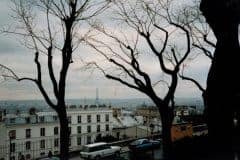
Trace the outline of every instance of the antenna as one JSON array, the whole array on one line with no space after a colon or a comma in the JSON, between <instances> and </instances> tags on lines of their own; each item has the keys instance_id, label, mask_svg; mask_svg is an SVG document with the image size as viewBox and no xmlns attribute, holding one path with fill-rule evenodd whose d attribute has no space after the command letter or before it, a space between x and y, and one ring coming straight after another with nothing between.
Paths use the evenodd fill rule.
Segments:
<instances>
[{"instance_id":1,"label":"antenna","mask_svg":"<svg viewBox=\"0 0 240 160\"><path fill-rule=\"evenodd\" d=\"M99 91L97 87L96 90L96 98L95 103L98 107L99 105Z\"/></svg>"}]
</instances>

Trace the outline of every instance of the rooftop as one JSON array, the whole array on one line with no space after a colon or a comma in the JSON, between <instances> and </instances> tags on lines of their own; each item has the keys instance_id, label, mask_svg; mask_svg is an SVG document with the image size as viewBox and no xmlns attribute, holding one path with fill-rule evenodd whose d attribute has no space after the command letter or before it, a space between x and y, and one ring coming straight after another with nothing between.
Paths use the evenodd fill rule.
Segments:
<instances>
[{"instance_id":1,"label":"rooftop","mask_svg":"<svg viewBox=\"0 0 240 160\"><path fill-rule=\"evenodd\" d=\"M16 109L15 111L6 111L2 112L1 117L1 121L7 125L29 124L46 123L54 123L58 122L58 118L57 114L54 110L50 109L42 111L33 107L28 110L20 110ZM109 106L103 105L95 106L97 105L85 105L85 107L81 106L67 106L67 112L68 116L75 114L96 113L96 109L98 112L106 113L107 111L108 113L112 112L111 108Z\"/></svg>"}]
</instances>

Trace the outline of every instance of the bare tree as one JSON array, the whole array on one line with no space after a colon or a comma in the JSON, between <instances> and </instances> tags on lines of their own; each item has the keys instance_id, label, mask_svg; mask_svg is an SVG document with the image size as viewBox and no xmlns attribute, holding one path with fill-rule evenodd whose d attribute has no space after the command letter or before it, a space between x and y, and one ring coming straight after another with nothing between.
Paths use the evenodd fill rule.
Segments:
<instances>
[{"instance_id":1,"label":"bare tree","mask_svg":"<svg viewBox=\"0 0 240 160\"><path fill-rule=\"evenodd\" d=\"M92 23L92 25L100 35L100 37L96 38L87 39L86 42L109 62L111 67L107 68L98 63L94 62L89 63L102 71L105 76L109 79L114 80L128 87L136 90L148 96L154 103L160 112L162 124L163 148L165 155L168 156L171 150L171 127L174 116L174 96L178 82L178 74L182 65L189 55L191 48L191 38L188 26L180 22L177 15L174 14L174 10L170 9L173 5L175 1L161 1L163 0L153 1L142 0L132 1L125 0L123 1L115 1L114 4L114 19L119 21L118 27L122 25L123 29L118 32L114 32L99 23ZM163 84L167 90L162 96L155 87L161 84ZM159 74L158 74L157 78L152 75L150 70L146 68L155 68L156 66ZM185 43L181 43L178 47L176 39ZM148 59L152 62L147 66ZM179 35L181 38L177 38ZM154 61L156 65L154 67Z\"/></svg>"},{"instance_id":2,"label":"bare tree","mask_svg":"<svg viewBox=\"0 0 240 160\"><path fill-rule=\"evenodd\" d=\"M74 52L82 41L74 36L82 29L80 24L103 12L107 8L110 1L104 0L97 1L91 0L12 0L14 5L13 9L15 13L14 17L16 22L13 28L7 28L2 32L24 37L23 45L35 53L35 57L34 61L37 69L37 74L36 78L26 77L20 77L11 69L5 66L1 65L2 70L4 71L2 75L5 78L12 78L18 81L22 81L26 80L35 83L48 105L56 111L58 115L60 123L60 158L63 160L67 160L69 155L69 131L67 118L65 97L66 79L70 64L73 63L72 57ZM42 81L43 72L43 68L47 70L52 86L52 92L48 92ZM52 60L58 56L59 54L61 58L61 64L59 68L55 67ZM39 60L40 56L47 57L46 68L44 62ZM53 92L54 98L50 98L51 93Z\"/></svg>"},{"instance_id":3,"label":"bare tree","mask_svg":"<svg viewBox=\"0 0 240 160\"><path fill-rule=\"evenodd\" d=\"M239 16L239 1L221 1L221 2L202 0L201 3L201 10L205 16L201 15L200 16L197 24L191 24L191 33L193 41L193 46L198 50L202 51L211 61L211 65L208 76L206 88L203 88L197 80L187 76L182 73L180 76L182 79L191 81L201 90L205 107L205 114L208 125L209 136L216 148L218 147L218 139L224 135L226 137L231 137L238 128L238 126L233 127L233 118L239 119L238 115L239 113L239 102L236 100L239 94L239 87L238 78L235 76L234 78L226 76L226 71L231 75L235 75L238 71L237 69L239 48L238 34ZM226 147L229 149L230 139L226 138L224 142ZM230 84L226 87L222 87L224 84ZM223 127L225 130L220 132ZM221 93L218 91L221 87ZM204 16L207 20L203 19ZM221 125L218 124L222 121ZM235 133L236 136L239 133ZM214 40L211 38L214 37Z\"/></svg>"},{"instance_id":4,"label":"bare tree","mask_svg":"<svg viewBox=\"0 0 240 160\"><path fill-rule=\"evenodd\" d=\"M216 46L215 37L212 32L210 27L209 26L205 21L204 17L199 9L200 1L197 0L197 1L190 5L184 7L180 9L179 14L182 18L183 23L187 24L190 29L190 33L192 41L192 47L193 45L191 52L193 53L194 51L193 58L194 59L196 59L199 54L202 54L206 56L211 62L212 63L214 55L214 50ZM186 70L187 63L185 63L181 69L183 70L179 73L180 78L191 82L202 92L202 96L205 108L206 106L206 90L203 86L203 85L199 83L197 79L195 79L192 77L186 76L186 74L184 74L184 70ZM191 14L193 16L188 16Z\"/></svg>"}]
</instances>

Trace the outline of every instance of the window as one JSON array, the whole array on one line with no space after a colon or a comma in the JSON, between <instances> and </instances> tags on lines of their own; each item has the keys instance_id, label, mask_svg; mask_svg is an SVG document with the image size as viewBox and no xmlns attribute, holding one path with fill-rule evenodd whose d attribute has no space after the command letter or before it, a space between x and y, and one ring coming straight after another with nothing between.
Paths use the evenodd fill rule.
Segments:
<instances>
[{"instance_id":1,"label":"window","mask_svg":"<svg viewBox=\"0 0 240 160\"><path fill-rule=\"evenodd\" d=\"M30 141L26 141L25 144L25 146L26 150L30 150L31 148L31 142Z\"/></svg>"},{"instance_id":2,"label":"window","mask_svg":"<svg viewBox=\"0 0 240 160\"><path fill-rule=\"evenodd\" d=\"M71 124L71 116L68 116L67 119L68 119L68 123Z\"/></svg>"},{"instance_id":3,"label":"window","mask_svg":"<svg viewBox=\"0 0 240 160\"><path fill-rule=\"evenodd\" d=\"M87 144L90 144L91 142L91 136L87 136Z\"/></svg>"},{"instance_id":4,"label":"window","mask_svg":"<svg viewBox=\"0 0 240 160\"><path fill-rule=\"evenodd\" d=\"M100 132L100 125L97 125L97 132Z\"/></svg>"},{"instance_id":5,"label":"window","mask_svg":"<svg viewBox=\"0 0 240 160\"><path fill-rule=\"evenodd\" d=\"M78 116L78 123L81 123L81 116Z\"/></svg>"},{"instance_id":6,"label":"window","mask_svg":"<svg viewBox=\"0 0 240 160\"><path fill-rule=\"evenodd\" d=\"M109 125L107 123L106 127L106 131L109 131Z\"/></svg>"},{"instance_id":7,"label":"window","mask_svg":"<svg viewBox=\"0 0 240 160\"><path fill-rule=\"evenodd\" d=\"M71 127L68 127L69 131L69 136L71 133Z\"/></svg>"},{"instance_id":8,"label":"window","mask_svg":"<svg viewBox=\"0 0 240 160\"><path fill-rule=\"evenodd\" d=\"M43 149L45 148L45 140L40 140L40 148Z\"/></svg>"},{"instance_id":9,"label":"window","mask_svg":"<svg viewBox=\"0 0 240 160\"><path fill-rule=\"evenodd\" d=\"M10 118L10 123L15 123L16 118L15 120L15 118Z\"/></svg>"},{"instance_id":10,"label":"window","mask_svg":"<svg viewBox=\"0 0 240 160\"><path fill-rule=\"evenodd\" d=\"M181 131L185 131L186 130L186 126L181 126Z\"/></svg>"},{"instance_id":11,"label":"window","mask_svg":"<svg viewBox=\"0 0 240 160\"><path fill-rule=\"evenodd\" d=\"M90 123L91 123L91 115L87 115L87 122Z\"/></svg>"},{"instance_id":12,"label":"window","mask_svg":"<svg viewBox=\"0 0 240 160\"><path fill-rule=\"evenodd\" d=\"M15 160L15 156L11 156L10 159L11 160Z\"/></svg>"},{"instance_id":13,"label":"window","mask_svg":"<svg viewBox=\"0 0 240 160\"><path fill-rule=\"evenodd\" d=\"M71 146L71 138L69 138L69 146Z\"/></svg>"},{"instance_id":14,"label":"window","mask_svg":"<svg viewBox=\"0 0 240 160\"><path fill-rule=\"evenodd\" d=\"M40 116L39 119L40 122L43 123L45 118L44 116Z\"/></svg>"},{"instance_id":15,"label":"window","mask_svg":"<svg viewBox=\"0 0 240 160\"><path fill-rule=\"evenodd\" d=\"M12 139L16 139L16 130L10 130L9 133L9 138Z\"/></svg>"},{"instance_id":16,"label":"window","mask_svg":"<svg viewBox=\"0 0 240 160\"><path fill-rule=\"evenodd\" d=\"M27 129L25 130L26 134L26 138L30 138L31 136L31 129Z\"/></svg>"},{"instance_id":17,"label":"window","mask_svg":"<svg viewBox=\"0 0 240 160\"><path fill-rule=\"evenodd\" d=\"M81 145L81 137L77 137L77 145Z\"/></svg>"},{"instance_id":18,"label":"window","mask_svg":"<svg viewBox=\"0 0 240 160\"><path fill-rule=\"evenodd\" d=\"M10 146L10 152L15 152L16 145L14 144L16 143L11 143Z\"/></svg>"},{"instance_id":19,"label":"window","mask_svg":"<svg viewBox=\"0 0 240 160\"><path fill-rule=\"evenodd\" d=\"M53 120L56 121L58 120L58 116L53 116Z\"/></svg>"},{"instance_id":20,"label":"window","mask_svg":"<svg viewBox=\"0 0 240 160\"><path fill-rule=\"evenodd\" d=\"M40 131L40 136L45 136L45 128L41 128Z\"/></svg>"},{"instance_id":21,"label":"window","mask_svg":"<svg viewBox=\"0 0 240 160\"><path fill-rule=\"evenodd\" d=\"M87 132L90 133L91 131L91 126L89 126L91 125L87 126Z\"/></svg>"},{"instance_id":22,"label":"window","mask_svg":"<svg viewBox=\"0 0 240 160\"><path fill-rule=\"evenodd\" d=\"M108 122L109 122L109 115L107 113L105 116L105 121Z\"/></svg>"},{"instance_id":23,"label":"window","mask_svg":"<svg viewBox=\"0 0 240 160\"><path fill-rule=\"evenodd\" d=\"M27 124L30 123L30 117L26 117L25 120Z\"/></svg>"},{"instance_id":24,"label":"window","mask_svg":"<svg viewBox=\"0 0 240 160\"><path fill-rule=\"evenodd\" d=\"M112 148L108 145L102 145L98 147L99 150L108 149Z\"/></svg>"},{"instance_id":25,"label":"window","mask_svg":"<svg viewBox=\"0 0 240 160\"><path fill-rule=\"evenodd\" d=\"M101 118L100 115L97 115L97 122L98 122L102 121L99 119Z\"/></svg>"},{"instance_id":26,"label":"window","mask_svg":"<svg viewBox=\"0 0 240 160\"><path fill-rule=\"evenodd\" d=\"M78 126L77 129L77 133L79 133L80 135L81 131L81 126Z\"/></svg>"},{"instance_id":27,"label":"window","mask_svg":"<svg viewBox=\"0 0 240 160\"><path fill-rule=\"evenodd\" d=\"M58 135L58 127L54 127L54 135Z\"/></svg>"},{"instance_id":28,"label":"window","mask_svg":"<svg viewBox=\"0 0 240 160\"><path fill-rule=\"evenodd\" d=\"M55 139L54 140L54 147L58 147L59 145L59 139L57 138Z\"/></svg>"},{"instance_id":29,"label":"window","mask_svg":"<svg viewBox=\"0 0 240 160\"><path fill-rule=\"evenodd\" d=\"M148 140L144 140L143 139L142 144L146 144L150 142Z\"/></svg>"}]
</instances>

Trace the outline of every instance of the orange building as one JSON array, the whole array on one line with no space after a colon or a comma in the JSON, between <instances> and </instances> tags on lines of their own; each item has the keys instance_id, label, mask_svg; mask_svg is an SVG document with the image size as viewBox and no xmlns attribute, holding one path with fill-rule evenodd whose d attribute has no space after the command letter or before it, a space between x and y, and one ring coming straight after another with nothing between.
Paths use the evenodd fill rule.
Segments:
<instances>
[{"instance_id":1,"label":"orange building","mask_svg":"<svg viewBox=\"0 0 240 160\"><path fill-rule=\"evenodd\" d=\"M171 128L171 136L172 142L173 142L180 139L188 137L192 137L193 135L193 128L191 123L181 123L177 124L173 124Z\"/></svg>"}]
</instances>

